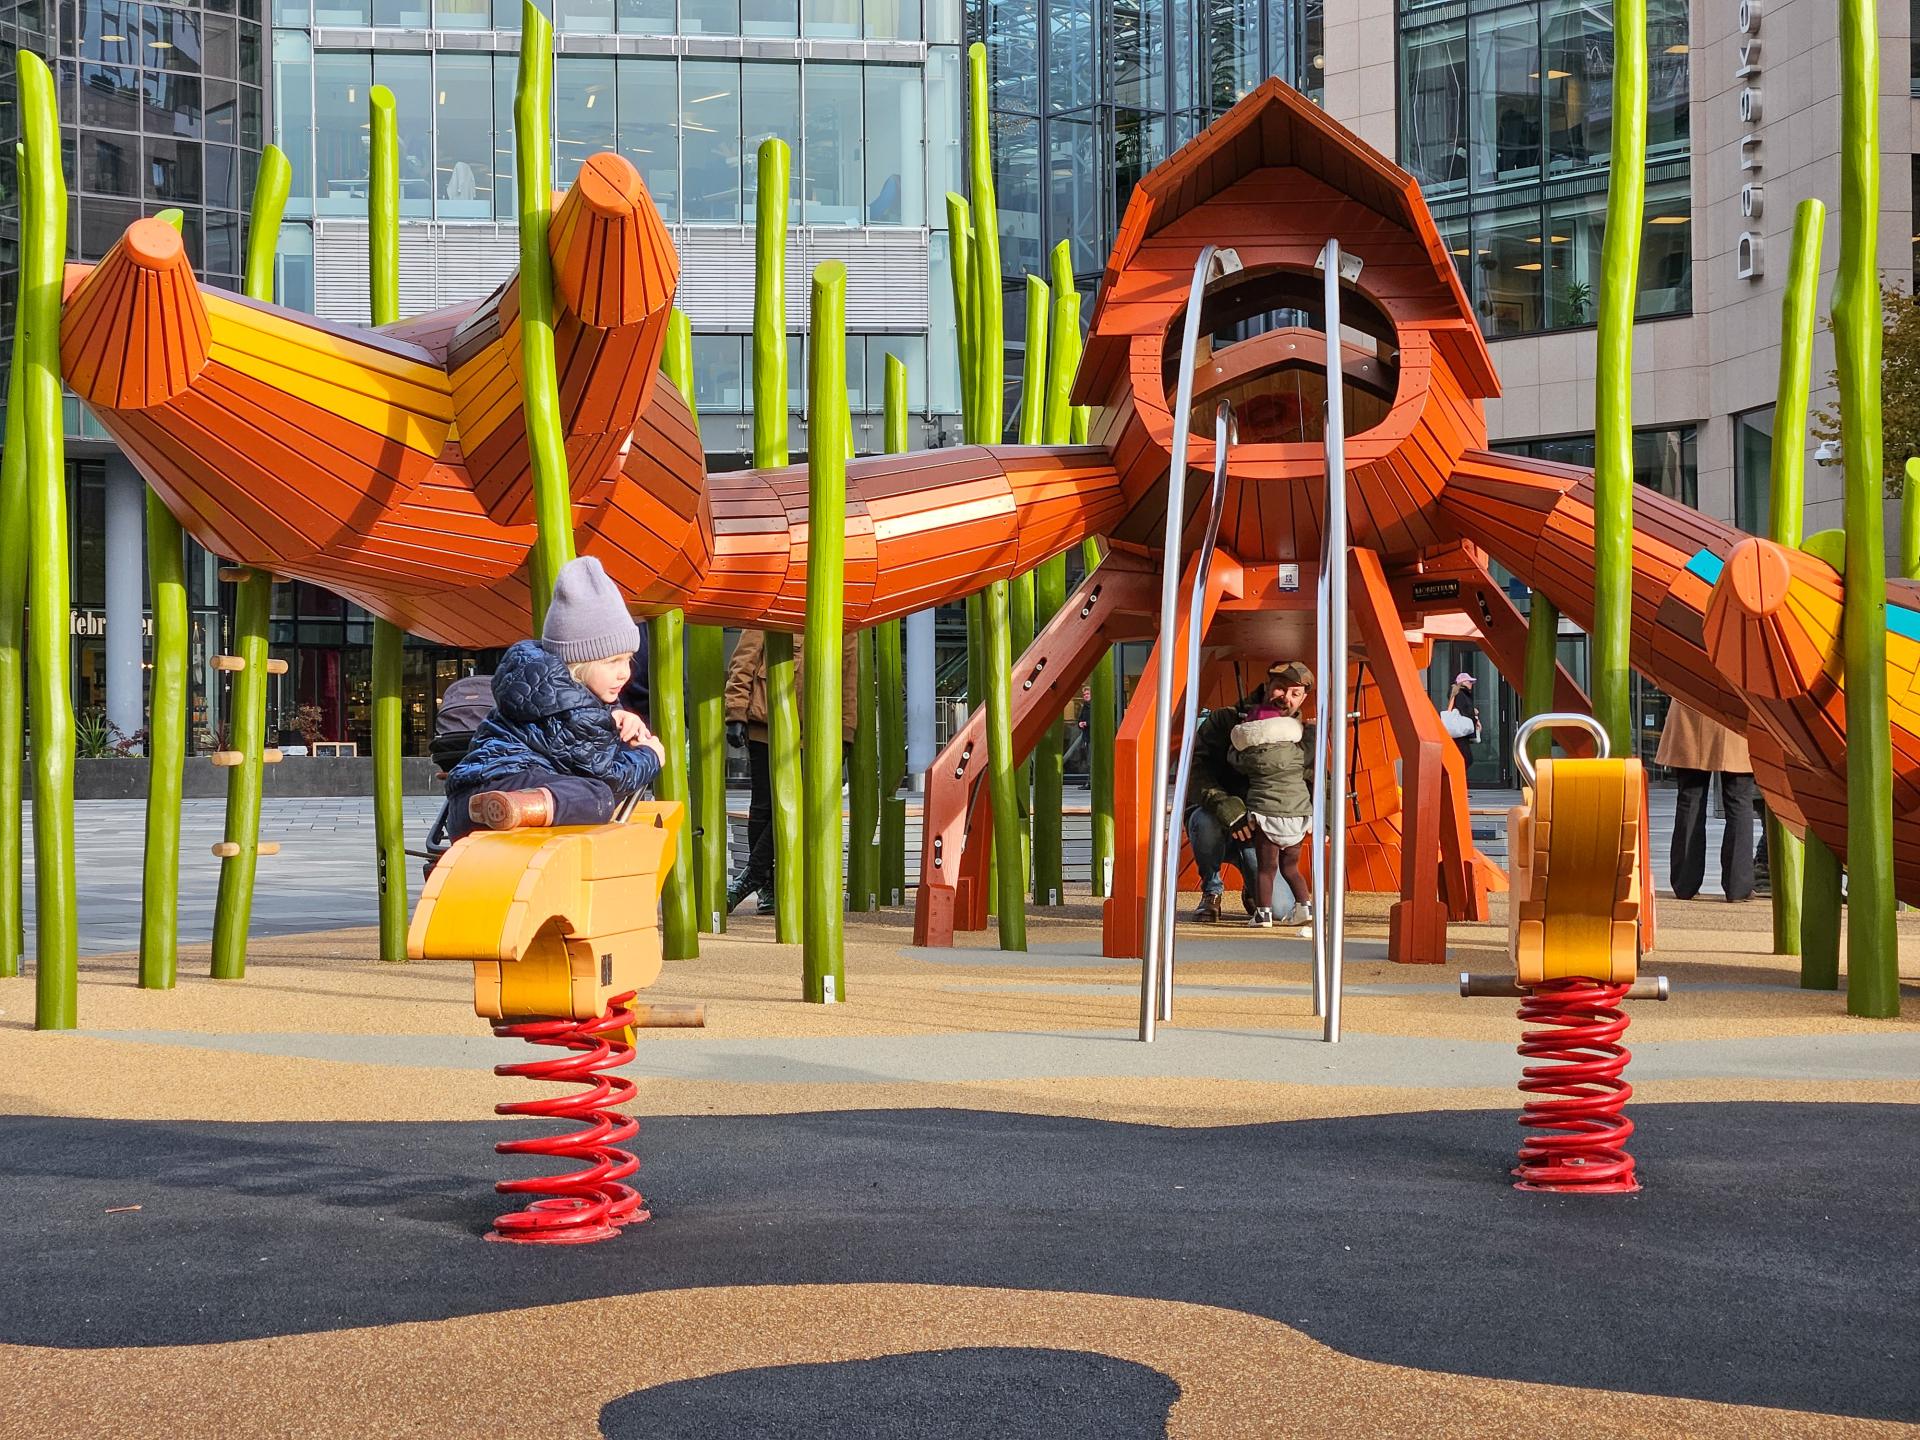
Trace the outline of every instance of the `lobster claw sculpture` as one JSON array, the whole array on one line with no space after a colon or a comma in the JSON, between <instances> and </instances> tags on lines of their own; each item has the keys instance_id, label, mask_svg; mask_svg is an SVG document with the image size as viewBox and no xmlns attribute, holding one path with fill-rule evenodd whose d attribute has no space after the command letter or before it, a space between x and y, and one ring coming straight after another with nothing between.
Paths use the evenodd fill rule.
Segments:
<instances>
[{"instance_id":1,"label":"lobster claw sculpture","mask_svg":"<svg viewBox=\"0 0 1920 1440\"><path fill-rule=\"evenodd\" d=\"M1490 453L1481 406L1499 383L1455 268L1412 179L1282 83L1269 81L1143 180L1129 205L1098 298L1074 400L1096 408L1088 446L974 446L852 462L848 471L846 613L855 628L962 597L1098 534L1111 552L1016 665L1016 749L1028 750L1114 640L1153 637L1160 568L1194 569L1207 515L1189 515L1181 555L1159 554L1173 426L1174 369L1188 278L1202 245L1232 246L1242 266L1207 289L1204 331L1219 337L1195 383L1195 416L1232 398L1241 425L1202 616L1207 648L1197 683L1211 700L1238 689L1237 662L1309 653L1325 487L1318 419L1327 381L1313 261L1329 235L1365 262L1344 298L1340 366L1347 411L1356 679L1351 883L1399 892L1389 945L1398 960L1442 960L1447 918L1481 918L1498 875L1472 850L1463 764L1419 682L1436 638L1478 642L1512 683L1521 679L1525 623L1488 567L1490 556L1581 623L1591 623L1593 506L1587 471ZM417 635L463 646L503 646L525 627L532 488L519 395L518 279L486 297L369 332L200 288L170 227L144 220L96 267L70 267L61 351L68 381L195 539L224 558L323 585ZM645 613L679 606L695 621L797 629L803 621L807 522L804 467L709 476L687 406L657 378L678 257L632 165L604 153L587 162L551 221L561 402L577 539ZM1754 734L1760 782L1776 812L1844 847L1843 710L1833 619L1838 580L1819 560L1782 552L1645 490L1635 498L1633 664L1658 684L1723 723ZM929 787L916 930L924 944L985 923L985 748L978 718L936 764ZM1120 730L1115 802L1120 840L1105 926L1108 954L1138 954L1150 803L1153 677L1144 677ZM1910 707L1920 590L1895 581L1889 610L1895 727L1897 876L1902 897L1920 901L1920 712ZM1212 466L1210 427L1194 424L1191 463ZM1583 703L1562 672L1558 708Z\"/></svg>"}]
</instances>

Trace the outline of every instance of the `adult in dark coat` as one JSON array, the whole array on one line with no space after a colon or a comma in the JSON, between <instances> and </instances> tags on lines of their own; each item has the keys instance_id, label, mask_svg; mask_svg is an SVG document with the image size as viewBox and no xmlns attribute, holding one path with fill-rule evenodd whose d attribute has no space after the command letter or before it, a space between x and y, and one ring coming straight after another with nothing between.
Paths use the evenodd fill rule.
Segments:
<instances>
[{"instance_id":1,"label":"adult in dark coat","mask_svg":"<svg viewBox=\"0 0 1920 1440\"><path fill-rule=\"evenodd\" d=\"M1192 758L1184 826L1201 884L1202 897L1194 918L1204 923L1220 923L1224 886L1221 865L1230 861L1241 875L1243 905L1249 917L1253 912L1253 888L1258 866L1253 840L1254 827L1246 805L1247 779L1229 764L1232 731L1245 718L1241 706L1224 706L1203 713L1191 742ZM1247 699L1259 700L1259 691Z\"/></svg>"}]
</instances>

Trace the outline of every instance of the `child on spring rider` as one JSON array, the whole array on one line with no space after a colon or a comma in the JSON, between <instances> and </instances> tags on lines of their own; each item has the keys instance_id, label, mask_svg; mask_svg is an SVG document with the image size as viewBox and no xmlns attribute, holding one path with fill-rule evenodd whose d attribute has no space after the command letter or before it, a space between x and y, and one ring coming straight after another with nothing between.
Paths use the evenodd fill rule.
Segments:
<instances>
[{"instance_id":1,"label":"child on spring rider","mask_svg":"<svg viewBox=\"0 0 1920 1440\"><path fill-rule=\"evenodd\" d=\"M664 748L640 717L614 705L629 677L640 635L623 599L596 558L583 557L567 563L558 573L540 639L517 642L507 651L493 677L495 710L478 728L466 756L447 777L449 836L455 839L478 827L505 830L529 826L589 825L610 821L618 805L652 784L664 762Z\"/></svg>"}]
</instances>

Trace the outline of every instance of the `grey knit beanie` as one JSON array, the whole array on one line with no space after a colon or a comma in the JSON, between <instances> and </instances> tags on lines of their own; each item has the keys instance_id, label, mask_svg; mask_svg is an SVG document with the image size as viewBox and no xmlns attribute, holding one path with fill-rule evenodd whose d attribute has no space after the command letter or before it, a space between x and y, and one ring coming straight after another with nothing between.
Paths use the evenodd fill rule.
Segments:
<instances>
[{"instance_id":1,"label":"grey knit beanie","mask_svg":"<svg viewBox=\"0 0 1920 1440\"><path fill-rule=\"evenodd\" d=\"M559 572L545 620L540 644L561 661L569 664L633 654L639 646L639 631L621 594L605 573L599 559L583 556L567 563Z\"/></svg>"}]
</instances>

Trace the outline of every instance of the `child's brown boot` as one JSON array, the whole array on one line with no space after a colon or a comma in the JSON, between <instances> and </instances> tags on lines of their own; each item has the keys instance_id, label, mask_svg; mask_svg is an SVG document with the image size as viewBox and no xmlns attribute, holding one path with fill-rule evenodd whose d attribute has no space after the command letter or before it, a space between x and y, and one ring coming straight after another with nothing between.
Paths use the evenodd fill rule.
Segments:
<instances>
[{"instance_id":1,"label":"child's brown boot","mask_svg":"<svg viewBox=\"0 0 1920 1440\"><path fill-rule=\"evenodd\" d=\"M477 793L469 800L469 816L479 826L498 831L551 825L554 808L553 796L547 788L510 791L492 791Z\"/></svg>"}]
</instances>

